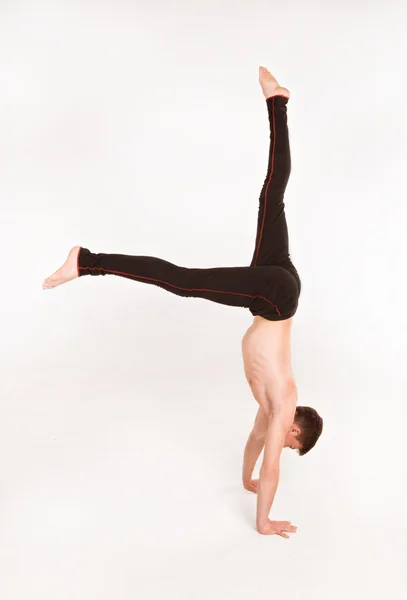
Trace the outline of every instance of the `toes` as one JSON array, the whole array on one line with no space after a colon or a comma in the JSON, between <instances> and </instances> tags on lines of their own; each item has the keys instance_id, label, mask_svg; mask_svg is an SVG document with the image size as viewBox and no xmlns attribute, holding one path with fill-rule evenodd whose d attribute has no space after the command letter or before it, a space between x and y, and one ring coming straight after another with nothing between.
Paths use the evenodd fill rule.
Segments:
<instances>
[{"instance_id":1,"label":"toes","mask_svg":"<svg viewBox=\"0 0 407 600\"><path fill-rule=\"evenodd\" d=\"M43 289L50 289L54 287L55 287L56 282L50 277L43 281Z\"/></svg>"}]
</instances>

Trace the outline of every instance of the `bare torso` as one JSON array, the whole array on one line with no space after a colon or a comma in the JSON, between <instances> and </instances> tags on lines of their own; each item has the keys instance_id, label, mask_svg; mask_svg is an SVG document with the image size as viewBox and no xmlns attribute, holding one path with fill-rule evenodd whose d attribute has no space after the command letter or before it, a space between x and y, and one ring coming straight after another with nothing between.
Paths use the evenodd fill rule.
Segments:
<instances>
[{"instance_id":1,"label":"bare torso","mask_svg":"<svg viewBox=\"0 0 407 600\"><path fill-rule=\"evenodd\" d=\"M291 358L291 331L293 318L281 321L270 321L256 315L253 323L246 332L242 340L242 352L246 377L250 386L257 385L268 386L279 380L292 377Z\"/></svg>"}]
</instances>

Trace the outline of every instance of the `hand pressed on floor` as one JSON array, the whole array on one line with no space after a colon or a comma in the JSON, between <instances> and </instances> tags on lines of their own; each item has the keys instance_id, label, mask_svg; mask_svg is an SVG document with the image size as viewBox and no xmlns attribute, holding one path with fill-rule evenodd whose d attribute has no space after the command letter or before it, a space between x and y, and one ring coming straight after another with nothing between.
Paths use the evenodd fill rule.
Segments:
<instances>
[{"instance_id":1,"label":"hand pressed on floor","mask_svg":"<svg viewBox=\"0 0 407 600\"><path fill-rule=\"evenodd\" d=\"M289 539L288 533L296 533L297 527L286 521L274 521L268 520L263 526L257 527L258 532L264 535L279 535L282 537Z\"/></svg>"}]
</instances>

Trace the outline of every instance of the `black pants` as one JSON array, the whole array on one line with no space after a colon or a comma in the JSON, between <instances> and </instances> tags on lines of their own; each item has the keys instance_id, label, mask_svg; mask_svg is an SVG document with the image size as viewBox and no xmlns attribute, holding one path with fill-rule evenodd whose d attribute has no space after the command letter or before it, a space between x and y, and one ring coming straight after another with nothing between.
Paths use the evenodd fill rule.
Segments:
<instances>
[{"instance_id":1,"label":"black pants","mask_svg":"<svg viewBox=\"0 0 407 600\"><path fill-rule=\"evenodd\" d=\"M203 269L181 267L161 259L152 257L115 254L91 253L87 248L81 248L78 258L78 272L80 276L113 274L137 281L156 285L179 296L205 298L211 301L232 306L247 307L253 315L258 315L273 321L288 319L294 315L297 309L301 286L300 279L296 270L290 259L288 235L284 206L284 194L291 170L291 164L287 118L287 105L288 99L282 96L274 96L266 100L268 112L270 129L270 149L267 175L260 196L256 242L251 266L208 268Z\"/></svg>"}]
</instances>

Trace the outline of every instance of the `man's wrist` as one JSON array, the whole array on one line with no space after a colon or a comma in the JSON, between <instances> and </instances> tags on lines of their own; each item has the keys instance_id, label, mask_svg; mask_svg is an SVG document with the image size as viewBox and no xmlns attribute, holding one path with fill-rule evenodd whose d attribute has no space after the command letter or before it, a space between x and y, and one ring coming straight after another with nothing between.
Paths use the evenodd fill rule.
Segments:
<instances>
[{"instance_id":1,"label":"man's wrist","mask_svg":"<svg viewBox=\"0 0 407 600\"><path fill-rule=\"evenodd\" d=\"M261 534L265 534L267 530L268 518L266 521L258 522L256 522L256 528L257 532Z\"/></svg>"}]
</instances>

